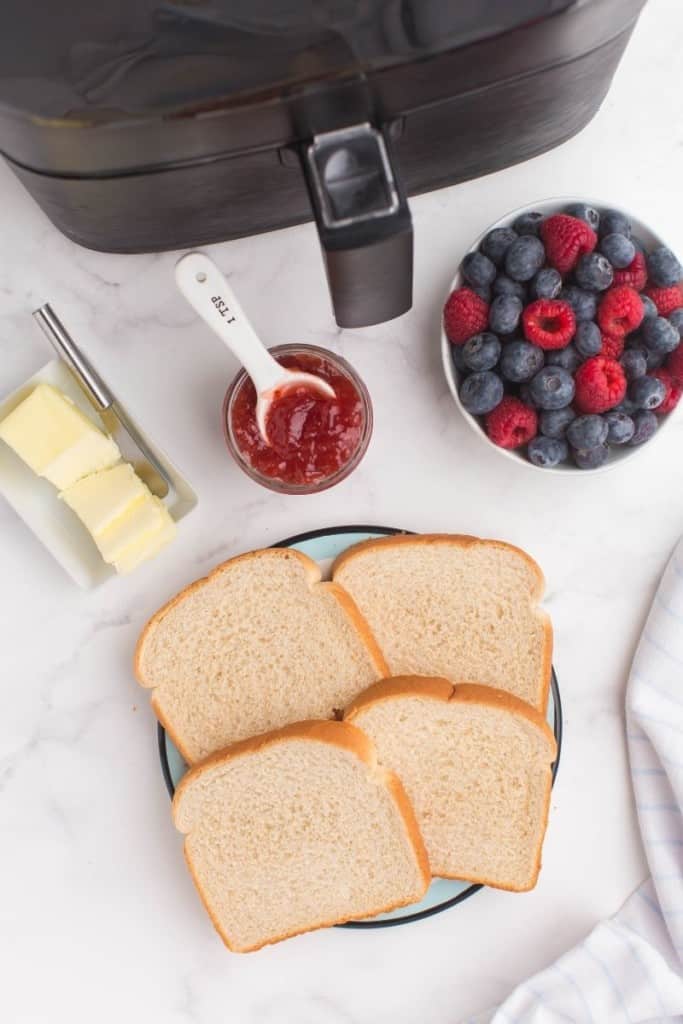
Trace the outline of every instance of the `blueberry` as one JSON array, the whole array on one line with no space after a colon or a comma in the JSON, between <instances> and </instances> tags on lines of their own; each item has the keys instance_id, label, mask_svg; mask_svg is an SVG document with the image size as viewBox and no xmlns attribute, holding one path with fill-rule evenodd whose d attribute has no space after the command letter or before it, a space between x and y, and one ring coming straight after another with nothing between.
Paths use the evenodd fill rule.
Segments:
<instances>
[{"instance_id":1,"label":"blueberry","mask_svg":"<svg viewBox=\"0 0 683 1024\"><path fill-rule=\"evenodd\" d=\"M650 372L661 367L664 363L668 355L668 351L656 351L646 345L643 329L645 325L644 323L640 330L631 333L626 339L626 351L634 349L640 351L645 357L647 361L647 371ZM656 328L655 333L664 329ZM671 343L671 338L669 335L669 343Z\"/></svg>"},{"instance_id":2,"label":"blueberry","mask_svg":"<svg viewBox=\"0 0 683 1024\"><path fill-rule=\"evenodd\" d=\"M498 361L501 351L501 344L495 335L489 332L482 332L471 337L462 347L463 362L466 368L472 371L483 371L492 369Z\"/></svg>"},{"instance_id":3,"label":"blueberry","mask_svg":"<svg viewBox=\"0 0 683 1024\"><path fill-rule=\"evenodd\" d=\"M468 252L464 258L462 264L462 272L465 279L469 285L475 287L480 286L487 287L491 285L496 275L496 268L493 262L485 255L480 252Z\"/></svg>"},{"instance_id":4,"label":"blueberry","mask_svg":"<svg viewBox=\"0 0 683 1024\"><path fill-rule=\"evenodd\" d=\"M624 235L613 233L603 237L599 245L600 251L615 268L623 268L628 267L635 257L636 249L632 241Z\"/></svg>"},{"instance_id":5,"label":"blueberry","mask_svg":"<svg viewBox=\"0 0 683 1024\"><path fill-rule=\"evenodd\" d=\"M683 308L680 308L673 311L668 318L670 322L679 333L679 338L683 339Z\"/></svg>"},{"instance_id":6,"label":"blueberry","mask_svg":"<svg viewBox=\"0 0 683 1024\"><path fill-rule=\"evenodd\" d=\"M574 379L570 373L561 367L553 366L544 366L530 382L530 394L536 405L542 409L559 409L570 404L574 397L575 389Z\"/></svg>"},{"instance_id":7,"label":"blueberry","mask_svg":"<svg viewBox=\"0 0 683 1024\"><path fill-rule=\"evenodd\" d=\"M663 401L666 396L666 385L656 377L644 376L633 381L629 387L629 396L638 409L651 410L657 408Z\"/></svg>"},{"instance_id":8,"label":"blueberry","mask_svg":"<svg viewBox=\"0 0 683 1024\"><path fill-rule=\"evenodd\" d=\"M574 311L577 322L584 321L589 321L595 318L597 310L597 297L594 293L584 290L573 285L569 285L564 287L560 295L560 299L569 303Z\"/></svg>"},{"instance_id":9,"label":"blueberry","mask_svg":"<svg viewBox=\"0 0 683 1024\"><path fill-rule=\"evenodd\" d=\"M599 233L601 238L613 233L620 234L630 238L632 233L632 228L628 219L621 213L615 210L607 210L602 213L600 220Z\"/></svg>"},{"instance_id":10,"label":"blueberry","mask_svg":"<svg viewBox=\"0 0 683 1024\"><path fill-rule=\"evenodd\" d=\"M596 447L588 449L574 449L572 454L576 465L579 469L596 469L602 466L607 460L609 453L609 449L607 444L603 444Z\"/></svg>"},{"instance_id":11,"label":"blueberry","mask_svg":"<svg viewBox=\"0 0 683 1024\"><path fill-rule=\"evenodd\" d=\"M539 435L532 439L528 445L527 452L529 460L532 464L544 468L551 468L566 460L568 456L568 447L565 441L560 439L552 439L546 436Z\"/></svg>"},{"instance_id":12,"label":"blueberry","mask_svg":"<svg viewBox=\"0 0 683 1024\"><path fill-rule=\"evenodd\" d=\"M510 246L506 253L505 260L505 270L507 275L518 281L529 281L545 263L545 249L540 239L532 235L525 235L516 239Z\"/></svg>"},{"instance_id":13,"label":"blueberry","mask_svg":"<svg viewBox=\"0 0 683 1024\"><path fill-rule=\"evenodd\" d=\"M602 345L602 338L600 330L596 323L592 321L580 321L577 325L574 341L574 344L578 352L582 357L587 358L596 355L601 351Z\"/></svg>"},{"instance_id":14,"label":"blueberry","mask_svg":"<svg viewBox=\"0 0 683 1024\"><path fill-rule=\"evenodd\" d=\"M666 247L662 246L649 253L646 257L649 280L659 287L668 287L677 283L683 276L683 268L672 251Z\"/></svg>"},{"instance_id":15,"label":"blueberry","mask_svg":"<svg viewBox=\"0 0 683 1024\"><path fill-rule=\"evenodd\" d=\"M525 305L527 296L525 285L520 282L514 281L505 274L499 274L494 281L492 287L493 296L504 295L510 295L518 298Z\"/></svg>"},{"instance_id":16,"label":"blueberry","mask_svg":"<svg viewBox=\"0 0 683 1024\"><path fill-rule=\"evenodd\" d=\"M583 361L581 356L573 344L569 344L565 348L558 350L551 350L546 353L545 361L547 366L558 366L568 371L569 373L574 374Z\"/></svg>"},{"instance_id":17,"label":"blueberry","mask_svg":"<svg viewBox=\"0 0 683 1024\"><path fill-rule=\"evenodd\" d=\"M526 341L510 341L503 349L500 361L500 370L504 378L509 381L519 383L531 380L544 364L544 353L540 348Z\"/></svg>"},{"instance_id":18,"label":"blueberry","mask_svg":"<svg viewBox=\"0 0 683 1024\"><path fill-rule=\"evenodd\" d=\"M629 397L625 396L621 403L613 408L612 412L623 413L631 417L637 412L637 408Z\"/></svg>"},{"instance_id":19,"label":"blueberry","mask_svg":"<svg viewBox=\"0 0 683 1024\"><path fill-rule=\"evenodd\" d=\"M463 351L464 347L463 345L451 345L451 351L453 363L457 372L460 373L465 373L468 369L464 361Z\"/></svg>"},{"instance_id":20,"label":"blueberry","mask_svg":"<svg viewBox=\"0 0 683 1024\"><path fill-rule=\"evenodd\" d=\"M532 299L540 299L542 298L551 299L555 298L559 295L562 288L562 278L559 272L552 268L544 268L539 271L531 281L530 292Z\"/></svg>"},{"instance_id":21,"label":"blueberry","mask_svg":"<svg viewBox=\"0 0 683 1024\"><path fill-rule=\"evenodd\" d=\"M628 443L632 438L635 432L635 425L633 419L625 413L612 410L605 415L604 419L608 427L608 434L607 439L609 443L619 445Z\"/></svg>"},{"instance_id":22,"label":"blueberry","mask_svg":"<svg viewBox=\"0 0 683 1024\"><path fill-rule=\"evenodd\" d=\"M522 383L519 387L519 397L522 402L535 410L537 405L532 395L529 383Z\"/></svg>"},{"instance_id":23,"label":"blueberry","mask_svg":"<svg viewBox=\"0 0 683 1024\"><path fill-rule=\"evenodd\" d=\"M657 317L644 322L642 326L642 336L645 346L656 354L668 354L679 346L680 338L678 330L671 321L663 317Z\"/></svg>"},{"instance_id":24,"label":"blueberry","mask_svg":"<svg viewBox=\"0 0 683 1024\"><path fill-rule=\"evenodd\" d=\"M507 251L512 242L516 240L517 236L516 232L510 228L505 227L494 229L487 234L483 240L480 247L482 253L497 266L501 266L504 260Z\"/></svg>"},{"instance_id":25,"label":"blueberry","mask_svg":"<svg viewBox=\"0 0 683 1024\"><path fill-rule=\"evenodd\" d=\"M569 215L582 220L590 226L592 230L597 232L600 222L600 215L596 209L583 203L574 203L567 207L565 212Z\"/></svg>"},{"instance_id":26,"label":"blueberry","mask_svg":"<svg viewBox=\"0 0 683 1024\"><path fill-rule=\"evenodd\" d=\"M569 426L574 419L576 415L571 407L568 406L563 408L555 410L544 410L541 414L539 420L539 428L542 434L549 438L558 439L563 439Z\"/></svg>"},{"instance_id":27,"label":"blueberry","mask_svg":"<svg viewBox=\"0 0 683 1024\"><path fill-rule=\"evenodd\" d=\"M647 347L642 350L645 352L647 363L647 372L649 373L654 370L659 369L664 363L667 357L667 353L659 352L655 352Z\"/></svg>"},{"instance_id":28,"label":"blueberry","mask_svg":"<svg viewBox=\"0 0 683 1024\"><path fill-rule=\"evenodd\" d=\"M478 285L466 285L489 305L492 295L490 286Z\"/></svg>"},{"instance_id":29,"label":"blueberry","mask_svg":"<svg viewBox=\"0 0 683 1024\"><path fill-rule=\"evenodd\" d=\"M576 417L569 426L567 432L567 439L573 448L580 449L592 449L605 443L608 435L608 423L599 415L590 414Z\"/></svg>"},{"instance_id":30,"label":"blueberry","mask_svg":"<svg viewBox=\"0 0 683 1024\"><path fill-rule=\"evenodd\" d=\"M524 213L517 217L512 226L519 236L531 235L538 236L539 232L540 226L544 219L544 214L535 211Z\"/></svg>"},{"instance_id":31,"label":"blueberry","mask_svg":"<svg viewBox=\"0 0 683 1024\"><path fill-rule=\"evenodd\" d=\"M510 334L516 329L523 309L522 301L514 296L506 295L501 295L492 300L489 310L489 325L492 331L498 334Z\"/></svg>"},{"instance_id":32,"label":"blueberry","mask_svg":"<svg viewBox=\"0 0 683 1024\"><path fill-rule=\"evenodd\" d=\"M645 350L637 348L630 348L625 351L619 360L627 380L631 381L643 376L648 372L647 358Z\"/></svg>"},{"instance_id":33,"label":"blueberry","mask_svg":"<svg viewBox=\"0 0 683 1024\"><path fill-rule=\"evenodd\" d=\"M657 429L658 425L658 419L656 415L650 411L641 410L634 413L633 419L635 426L635 431L629 443L632 446L639 445L647 441L653 436Z\"/></svg>"},{"instance_id":34,"label":"blueberry","mask_svg":"<svg viewBox=\"0 0 683 1024\"><path fill-rule=\"evenodd\" d=\"M641 294L640 297L643 305L644 313L644 320L647 319L656 318L659 314L656 305L648 296Z\"/></svg>"},{"instance_id":35,"label":"blueberry","mask_svg":"<svg viewBox=\"0 0 683 1024\"><path fill-rule=\"evenodd\" d=\"M612 284L614 275L613 269L607 258L600 253L593 252L581 256L576 266L575 275L578 285L584 289L596 292L604 291Z\"/></svg>"},{"instance_id":36,"label":"blueberry","mask_svg":"<svg viewBox=\"0 0 683 1024\"><path fill-rule=\"evenodd\" d=\"M476 415L483 415L493 410L502 400L504 392L503 382L498 375L490 371L473 373L464 379L460 387L459 394L462 404L467 411Z\"/></svg>"}]
</instances>

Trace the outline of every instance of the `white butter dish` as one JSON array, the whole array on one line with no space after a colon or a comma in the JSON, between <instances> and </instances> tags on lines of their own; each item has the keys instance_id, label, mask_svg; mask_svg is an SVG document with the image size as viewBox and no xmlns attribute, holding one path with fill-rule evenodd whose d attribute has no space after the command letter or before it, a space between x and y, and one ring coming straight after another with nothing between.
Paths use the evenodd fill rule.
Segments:
<instances>
[{"instance_id":1,"label":"white butter dish","mask_svg":"<svg viewBox=\"0 0 683 1024\"><path fill-rule=\"evenodd\" d=\"M104 562L91 536L72 510L61 500L55 486L38 476L4 443L0 442L0 492L79 587L91 589L117 573ZM66 364L55 358L0 403L0 420L4 419L39 383L50 383L65 394L106 433L107 427ZM174 475L174 486L164 501L173 520L177 522L186 516L197 504L197 496L175 467L171 467ZM146 438L145 442L169 467L168 459Z\"/></svg>"}]
</instances>

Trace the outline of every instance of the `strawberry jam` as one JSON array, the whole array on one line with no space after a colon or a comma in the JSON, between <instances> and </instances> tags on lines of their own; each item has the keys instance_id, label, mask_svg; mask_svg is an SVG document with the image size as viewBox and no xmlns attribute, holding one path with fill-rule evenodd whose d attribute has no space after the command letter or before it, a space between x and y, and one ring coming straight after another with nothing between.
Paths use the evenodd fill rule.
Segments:
<instances>
[{"instance_id":1,"label":"strawberry jam","mask_svg":"<svg viewBox=\"0 0 683 1024\"><path fill-rule=\"evenodd\" d=\"M261 437L256 420L256 391L248 375L239 383L228 405L229 432L232 442L253 474L282 484L282 489L315 490L331 484L359 455L367 442L369 407L367 396L362 393L349 367L331 355L316 351L290 351L275 355L282 366L314 374L328 382L334 390L335 397L331 398L314 389L299 385L284 389L273 398L266 422L268 443Z\"/></svg>"}]
</instances>

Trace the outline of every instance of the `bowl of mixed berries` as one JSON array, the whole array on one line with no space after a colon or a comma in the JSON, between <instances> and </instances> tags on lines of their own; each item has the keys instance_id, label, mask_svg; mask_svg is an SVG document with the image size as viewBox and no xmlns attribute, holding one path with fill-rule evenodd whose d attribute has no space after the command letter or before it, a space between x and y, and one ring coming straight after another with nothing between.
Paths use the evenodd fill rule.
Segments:
<instances>
[{"instance_id":1,"label":"bowl of mixed berries","mask_svg":"<svg viewBox=\"0 0 683 1024\"><path fill-rule=\"evenodd\" d=\"M509 457L545 471L596 471L614 466L656 436L676 408L683 390L683 268L670 248L642 222L624 211L581 200L553 199L512 212L488 229L465 255L444 307L442 323L442 357L451 393L471 427Z\"/></svg>"}]
</instances>

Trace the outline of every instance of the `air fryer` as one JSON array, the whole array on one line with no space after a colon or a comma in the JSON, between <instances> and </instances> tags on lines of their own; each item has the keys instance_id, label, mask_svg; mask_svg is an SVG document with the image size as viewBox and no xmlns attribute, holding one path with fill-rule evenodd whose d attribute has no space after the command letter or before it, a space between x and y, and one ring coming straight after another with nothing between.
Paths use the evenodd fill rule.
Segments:
<instances>
[{"instance_id":1,"label":"air fryer","mask_svg":"<svg viewBox=\"0 0 683 1024\"><path fill-rule=\"evenodd\" d=\"M316 0L178 0L120 0L115 4L6 0L0 50L0 149L16 175L58 228L77 243L101 251L124 253L185 249L316 219L336 320L343 328L370 325L402 314L411 307L413 239L407 196L498 170L556 146L582 129L601 105L644 0Z\"/></svg>"}]
</instances>

